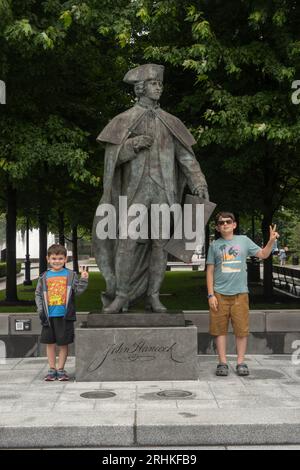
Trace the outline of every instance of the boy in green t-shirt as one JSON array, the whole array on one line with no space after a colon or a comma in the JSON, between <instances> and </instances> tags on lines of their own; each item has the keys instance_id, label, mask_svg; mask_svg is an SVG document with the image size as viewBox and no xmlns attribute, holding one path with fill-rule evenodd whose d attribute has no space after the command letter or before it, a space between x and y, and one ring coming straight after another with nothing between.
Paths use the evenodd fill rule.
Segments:
<instances>
[{"instance_id":1,"label":"boy in green t-shirt","mask_svg":"<svg viewBox=\"0 0 300 470\"><path fill-rule=\"evenodd\" d=\"M255 256L263 260L270 256L275 241L279 236L276 230L276 225L270 228L270 239L266 246L262 249L246 236L234 235L234 231L237 226L234 215L229 212L220 212L216 217L216 230L220 233L221 237L210 245L206 262L207 266L207 278L208 296L210 311L210 334L215 336L219 360L216 373L219 376L227 376L229 372L226 356L226 338L228 330L229 319L231 319L236 340L237 352L237 373L241 376L249 375L249 370L244 361L249 333L249 305L246 260L248 256Z\"/></svg>"}]
</instances>

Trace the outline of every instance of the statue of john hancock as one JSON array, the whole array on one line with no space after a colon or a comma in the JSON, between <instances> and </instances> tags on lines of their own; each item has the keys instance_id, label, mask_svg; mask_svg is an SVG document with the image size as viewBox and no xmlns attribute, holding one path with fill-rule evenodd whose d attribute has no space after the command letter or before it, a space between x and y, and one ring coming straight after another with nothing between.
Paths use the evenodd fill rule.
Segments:
<instances>
[{"instance_id":1,"label":"statue of john hancock","mask_svg":"<svg viewBox=\"0 0 300 470\"><path fill-rule=\"evenodd\" d=\"M130 70L124 77L124 82L133 85L137 99L136 105L112 119L100 134L96 141L106 143L105 163L104 167L103 194L100 204L112 204L118 213L119 205L119 196L127 196L128 209L133 204L144 204L149 210L152 204L166 204L170 206L175 203L180 203L186 183L193 194L208 199L207 183L191 147L196 143L191 134L179 119L161 109L159 103L163 88L164 66L154 64L146 64ZM144 297L146 301L146 311L162 313L167 310L159 298L159 292L165 273L167 262L167 252L163 249L168 240L159 235L154 239L143 240L123 239L99 239L96 228L101 218L96 212L93 231L94 249L97 263L106 281L106 292L102 295L103 313L115 313L125 311L129 305ZM128 225L133 218L128 217Z\"/></svg>"}]
</instances>

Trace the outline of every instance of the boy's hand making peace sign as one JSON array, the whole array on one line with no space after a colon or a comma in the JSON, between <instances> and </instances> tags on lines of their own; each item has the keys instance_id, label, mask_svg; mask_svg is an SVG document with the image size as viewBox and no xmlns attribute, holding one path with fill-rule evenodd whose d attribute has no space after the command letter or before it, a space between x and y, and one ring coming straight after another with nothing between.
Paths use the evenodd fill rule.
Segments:
<instances>
[{"instance_id":1,"label":"boy's hand making peace sign","mask_svg":"<svg viewBox=\"0 0 300 470\"><path fill-rule=\"evenodd\" d=\"M272 225L270 225L270 237L268 242L265 247L260 250L255 256L260 259L267 259L270 255L274 246L274 244L279 237L280 237L277 231L276 230L276 224Z\"/></svg>"},{"instance_id":2,"label":"boy's hand making peace sign","mask_svg":"<svg viewBox=\"0 0 300 470\"><path fill-rule=\"evenodd\" d=\"M274 242L273 243L280 237L277 231L276 232L277 225L275 224L270 226L270 242Z\"/></svg>"},{"instance_id":3,"label":"boy's hand making peace sign","mask_svg":"<svg viewBox=\"0 0 300 470\"><path fill-rule=\"evenodd\" d=\"M88 267L86 266L81 266L80 269L81 278L86 279L90 278L89 277Z\"/></svg>"}]
</instances>

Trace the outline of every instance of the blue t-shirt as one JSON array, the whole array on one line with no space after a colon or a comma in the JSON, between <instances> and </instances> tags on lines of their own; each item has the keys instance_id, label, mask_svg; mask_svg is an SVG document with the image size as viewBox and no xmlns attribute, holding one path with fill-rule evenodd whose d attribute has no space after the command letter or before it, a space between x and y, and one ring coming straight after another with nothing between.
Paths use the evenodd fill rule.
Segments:
<instances>
[{"instance_id":1,"label":"blue t-shirt","mask_svg":"<svg viewBox=\"0 0 300 470\"><path fill-rule=\"evenodd\" d=\"M64 317L66 310L67 287L68 269L64 268L59 271L48 271L46 276L47 290L47 297L48 303L49 317Z\"/></svg>"},{"instance_id":2,"label":"blue t-shirt","mask_svg":"<svg viewBox=\"0 0 300 470\"><path fill-rule=\"evenodd\" d=\"M206 264L212 264L215 266L214 277L214 288L215 292L225 295L235 295L241 293L248 293L247 270L246 260L248 256L255 256L262 249L246 236L234 235L231 240L226 240L222 238L214 241L210 246L207 257Z\"/></svg>"}]
</instances>

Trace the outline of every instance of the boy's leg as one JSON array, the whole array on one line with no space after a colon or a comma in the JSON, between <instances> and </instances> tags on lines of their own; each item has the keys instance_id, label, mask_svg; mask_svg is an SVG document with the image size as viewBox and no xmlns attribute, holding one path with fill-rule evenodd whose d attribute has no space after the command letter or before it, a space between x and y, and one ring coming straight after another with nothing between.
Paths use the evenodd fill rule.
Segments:
<instances>
[{"instance_id":1,"label":"boy's leg","mask_svg":"<svg viewBox=\"0 0 300 470\"><path fill-rule=\"evenodd\" d=\"M222 363L226 364L227 363L226 352L227 337L225 336L220 336L216 337L216 342L217 350L219 358L219 362Z\"/></svg>"},{"instance_id":2,"label":"boy's leg","mask_svg":"<svg viewBox=\"0 0 300 470\"><path fill-rule=\"evenodd\" d=\"M57 379L60 381L68 381L69 379L69 377L67 373L64 369L65 365L68 355L68 345L61 345L59 351L59 357L57 375Z\"/></svg>"},{"instance_id":3,"label":"boy's leg","mask_svg":"<svg viewBox=\"0 0 300 470\"><path fill-rule=\"evenodd\" d=\"M235 301L231 313L232 321L233 325L234 333L236 337L236 342L237 354L238 356L237 361L238 365L244 363L248 340L249 332L249 296L245 293L235 295Z\"/></svg>"},{"instance_id":4,"label":"boy's leg","mask_svg":"<svg viewBox=\"0 0 300 470\"><path fill-rule=\"evenodd\" d=\"M55 343L53 344L47 344L46 348L48 361L50 370L51 369L56 369L56 345Z\"/></svg>"},{"instance_id":5,"label":"boy's leg","mask_svg":"<svg viewBox=\"0 0 300 470\"><path fill-rule=\"evenodd\" d=\"M49 367L49 370L47 374L44 378L45 381L55 381L57 377L56 364L56 342L55 331L54 331L52 318L49 318L49 326L43 326L40 341L42 344L46 344L46 350Z\"/></svg>"},{"instance_id":6,"label":"boy's leg","mask_svg":"<svg viewBox=\"0 0 300 470\"><path fill-rule=\"evenodd\" d=\"M59 381L65 381L70 379L64 369L65 365L68 355L68 345L74 341L74 322L66 320L62 317L55 319L55 324L57 340L57 343L59 347L59 351L58 366L57 377Z\"/></svg>"},{"instance_id":7,"label":"boy's leg","mask_svg":"<svg viewBox=\"0 0 300 470\"><path fill-rule=\"evenodd\" d=\"M59 370L63 370L68 356L68 345L63 345L59 347L58 367Z\"/></svg>"},{"instance_id":8,"label":"boy's leg","mask_svg":"<svg viewBox=\"0 0 300 470\"><path fill-rule=\"evenodd\" d=\"M216 297L218 301L218 307L217 311L210 309L210 334L215 337L216 345L219 358L219 362L226 364L227 360L226 355L227 336L229 320L230 310L230 303L228 297L218 293L215 293Z\"/></svg>"},{"instance_id":9,"label":"boy's leg","mask_svg":"<svg viewBox=\"0 0 300 470\"><path fill-rule=\"evenodd\" d=\"M42 327L40 342L44 344L46 344L46 351L50 370L51 369L56 369L56 340L55 333L54 331L52 318L49 319L49 324L47 327L46 325Z\"/></svg>"},{"instance_id":10,"label":"boy's leg","mask_svg":"<svg viewBox=\"0 0 300 470\"><path fill-rule=\"evenodd\" d=\"M237 363L238 365L244 363L245 361L245 356L247 348L248 339L247 335L246 337L236 337L236 338L237 356L238 354Z\"/></svg>"}]
</instances>

